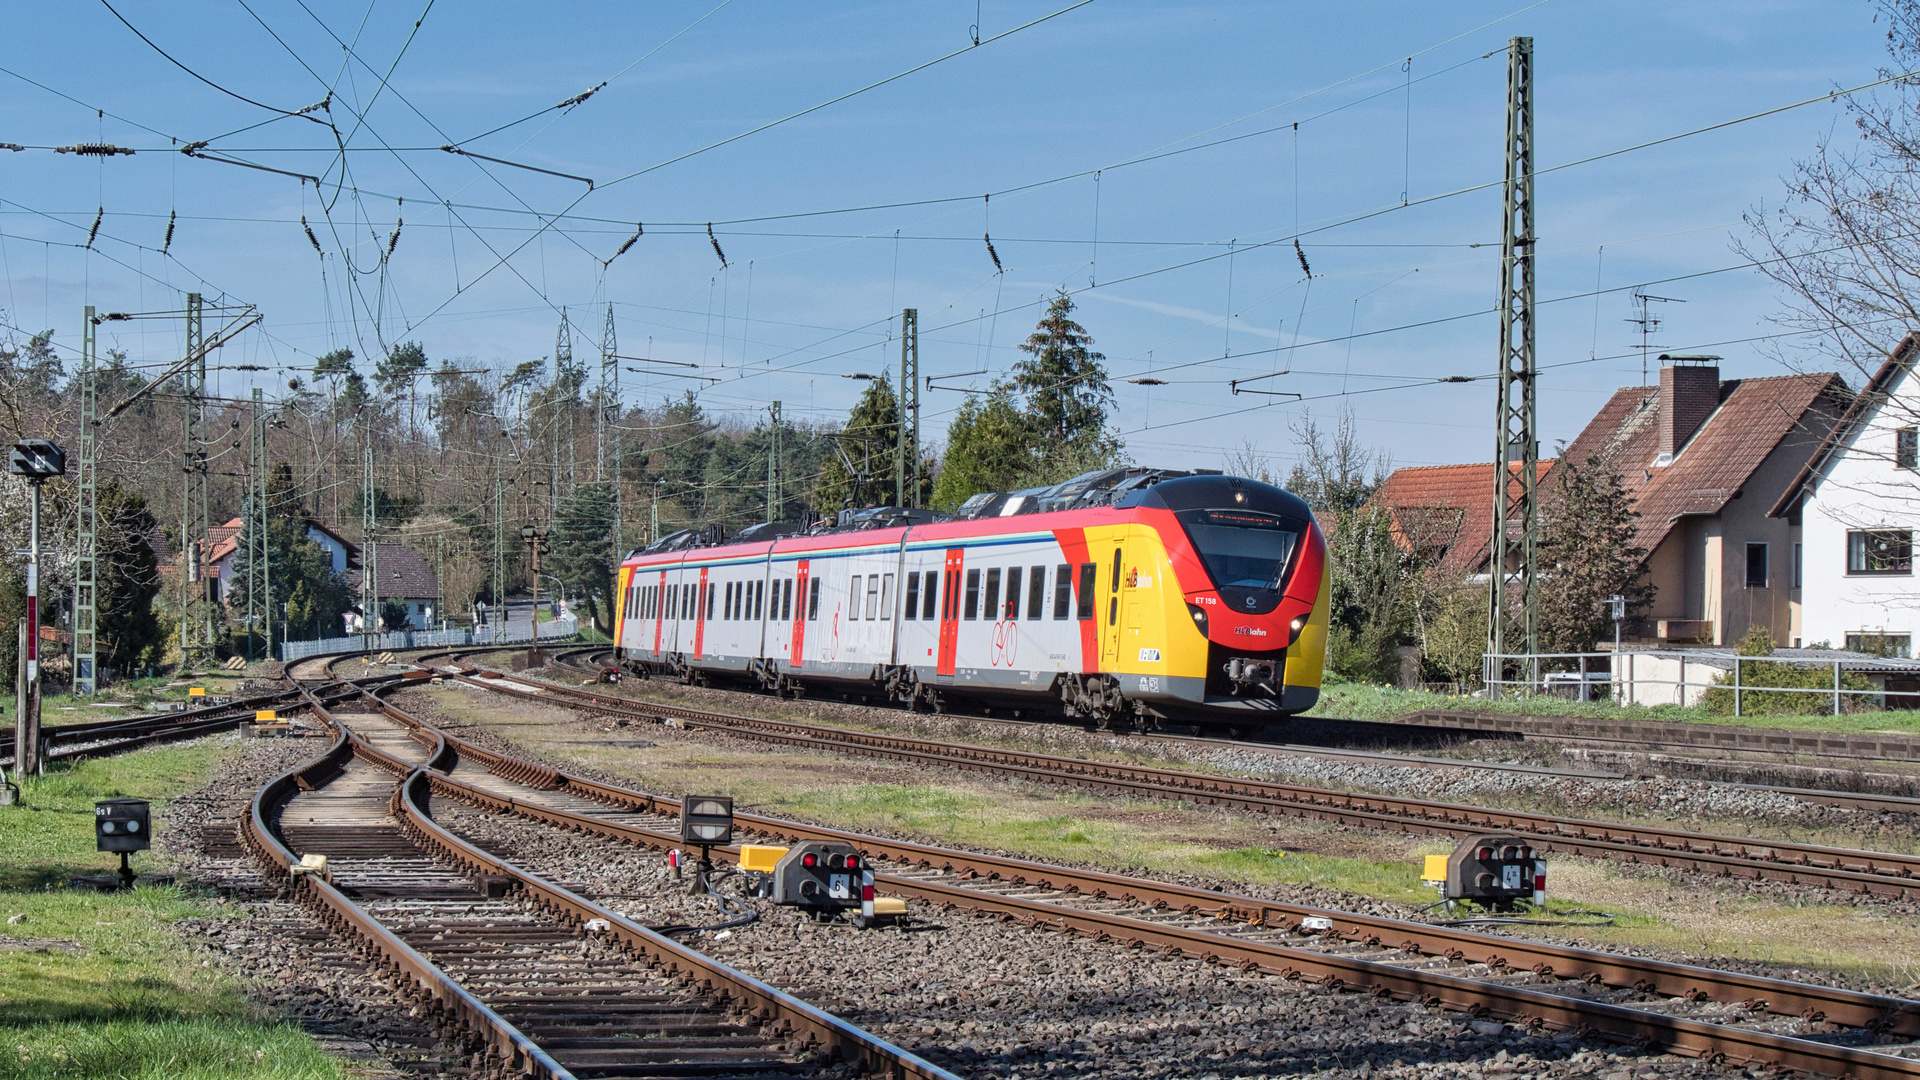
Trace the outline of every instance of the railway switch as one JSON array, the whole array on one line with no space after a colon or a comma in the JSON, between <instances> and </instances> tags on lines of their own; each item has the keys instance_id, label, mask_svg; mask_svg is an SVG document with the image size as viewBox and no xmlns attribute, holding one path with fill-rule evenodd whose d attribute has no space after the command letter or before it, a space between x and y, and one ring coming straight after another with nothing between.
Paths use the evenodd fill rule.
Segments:
<instances>
[{"instance_id":1,"label":"railway switch","mask_svg":"<svg viewBox=\"0 0 1920 1080\"><path fill-rule=\"evenodd\" d=\"M863 881L864 859L851 844L840 841L806 841L791 847L774 868L772 899L777 903L805 908L818 915L861 908L863 884L870 885L870 877Z\"/></svg>"},{"instance_id":2,"label":"railway switch","mask_svg":"<svg viewBox=\"0 0 1920 1080\"><path fill-rule=\"evenodd\" d=\"M1526 838L1510 834L1484 834L1466 838L1446 860L1442 894L1446 901L1468 901L1501 911L1512 910L1518 902L1530 902L1537 906L1545 904L1546 876L1545 861ZM1430 857L1427 875L1437 869Z\"/></svg>"},{"instance_id":3,"label":"railway switch","mask_svg":"<svg viewBox=\"0 0 1920 1080\"><path fill-rule=\"evenodd\" d=\"M128 863L129 853L151 849L151 819L150 804L145 800L130 798L117 798L96 802L95 813L97 851L120 854L119 882L122 888L132 888L135 876Z\"/></svg>"}]
</instances>

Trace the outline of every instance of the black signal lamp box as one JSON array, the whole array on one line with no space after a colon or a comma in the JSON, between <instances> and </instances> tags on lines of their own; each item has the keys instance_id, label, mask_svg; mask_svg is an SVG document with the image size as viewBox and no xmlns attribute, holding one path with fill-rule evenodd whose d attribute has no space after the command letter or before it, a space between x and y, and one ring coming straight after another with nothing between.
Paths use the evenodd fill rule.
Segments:
<instances>
[{"instance_id":1,"label":"black signal lamp box","mask_svg":"<svg viewBox=\"0 0 1920 1080\"><path fill-rule=\"evenodd\" d=\"M149 803L145 800L130 798L117 798L96 802L95 814L97 850L101 852L120 853L149 850L151 846L151 819Z\"/></svg>"},{"instance_id":2,"label":"black signal lamp box","mask_svg":"<svg viewBox=\"0 0 1920 1080\"><path fill-rule=\"evenodd\" d=\"M731 796L702 796L688 795L683 800L681 822L681 839L683 843L704 847L725 846L732 842L733 826L733 808Z\"/></svg>"}]
</instances>

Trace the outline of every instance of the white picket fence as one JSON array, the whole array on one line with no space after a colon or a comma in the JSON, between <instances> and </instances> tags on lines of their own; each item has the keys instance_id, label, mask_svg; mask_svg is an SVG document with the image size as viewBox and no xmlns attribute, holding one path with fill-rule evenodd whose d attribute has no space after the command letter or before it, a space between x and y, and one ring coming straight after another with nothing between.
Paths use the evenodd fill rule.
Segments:
<instances>
[{"instance_id":1,"label":"white picket fence","mask_svg":"<svg viewBox=\"0 0 1920 1080\"><path fill-rule=\"evenodd\" d=\"M497 644L507 645L531 642L533 637L525 623L471 629L463 627L439 631L405 631L380 634L344 636L307 641L280 642L279 652L281 661L289 662L317 655L367 649L385 651L418 648ZM556 641L571 638L579 632L578 618L572 614L538 625L538 638L543 641Z\"/></svg>"}]
</instances>

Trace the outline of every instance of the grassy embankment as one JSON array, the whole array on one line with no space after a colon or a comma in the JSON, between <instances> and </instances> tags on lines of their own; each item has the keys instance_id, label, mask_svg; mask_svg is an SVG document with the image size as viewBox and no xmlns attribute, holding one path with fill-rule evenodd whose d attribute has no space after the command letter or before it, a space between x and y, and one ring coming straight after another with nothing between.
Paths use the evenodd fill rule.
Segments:
<instances>
[{"instance_id":1,"label":"grassy embankment","mask_svg":"<svg viewBox=\"0 0 1920 1080\"><path fill-rule=\"evenodd\" d=\"M1873 711L1813 716L1729 716L1712 714L1697 706L1618 706L1605 702L1579 702L1543 695L1498 700L1400 689L1381 685L1345 682L1328 678L1318 703L1305 717L1383 721L1413 712L1435 710L1660 722L1713 724L1843 732L1894 732L1920 734L1920 710Z\"/></svg>"},{"instance_id":2,"label":"grassy embankment","mask_svg":"<svg viewBox=\"0 0 1920 1080\"><path fill-rule=\"evenodd\" d=\"M168 886L107 895L63 889L67 877L117 865L117 858L94 852L92 813L95 800L118 796L144 797L156 802L204 783L232 744L203 742L76 764L25 782L24 804L0 809L0 915L26 917L0 926L0 1078L86 1078L121 1080L225 1080L244 1077L277 1080L339 1080L344 1072L296 1025L271 1021L249 1006L233 976L196 958L168 926L179 918L216 916L223 908ZM154 866L151 856L135 855L135 868Z\"/></svg>"}]
</instances>

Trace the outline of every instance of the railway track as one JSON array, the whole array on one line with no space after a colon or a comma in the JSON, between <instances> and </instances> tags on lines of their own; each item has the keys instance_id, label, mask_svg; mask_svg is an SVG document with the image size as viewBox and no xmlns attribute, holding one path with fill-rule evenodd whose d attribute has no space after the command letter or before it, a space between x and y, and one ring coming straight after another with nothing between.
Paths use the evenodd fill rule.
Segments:
<instances>
[{"instance_id":1,"label":"railway track","mask_svg":"<svg viewBox=\"0 0 1920 1080\"><path fill-rule=\"evenodd\" d=\"M1327 821L1378 830L1459 838L1486 832L1519 832L1543 850L1696 871L1718 876L1824 888L1901 899L1920 897L1920 856L1832 848L1791 842L1726 836L1383 795L1375 795L1121 763L1063 757L1007 748L950 743L648 702L490 671L452 676L495 692L537 697L564 706L650 722L670 719L682 725L793 748L858 754L971 771L999 777L1147 798L1176 800L1274 815Z\"/></svg>"},{"instance_id":2,"label":"railway track","mask_svg":"<svg viewBox=\"0 0 1920 1080\"><path fill-rule=\"evenodd\" d=\"M566 888L502 861L439 826L430 815L427 765L452 763L452 751L438 734L323 702L323 692L336 684L310 691L307 706L336 733L329 750L260 788L242 825L243 842L296 899L317 912L332 930L356 941L375 966L395 980L438 1034L462 1048L469 1068L485 1074L563 1078L750 1076L768 1080L818 1080L867 1074L952 1080L952 1074L582 898ZM303 867L301 858L326 855L324 872Z\"/></svg>"},{"instance_id":3,"label":"railway track","mask_svg":"<svg viewBox=\"0 0 1920 1080\"><path fill-rule=\"evenodd\" d=\"M1449 758L1251 739L1136 732L1127 737L1148 744L1171 744L1216 749L1236 747L1326 761L1439 771L1487 771L1582 781L1624 781L1643 775L1646 767L1668 770L1665 775L1728 787L1783 795L1811 804L1872 813L1920 815L1920 798L1841 788L1805 787L1727 779L1722 773L1778 773L1779 767L1761 762L1619 751L1633 758L1633 770L1542 766L1489 760ZM1868 774L1857 768L1824 768L1801 764L1791 771L1842 785L1859 785L1863 782L1913 786L1920 778L1901 774ZM601 645L555 653L548 663L597 677L611 668L611 651ZM1316 718L1292 723L1332 729L1353 729L1348 736L1356 741L1380 741L1369 729L1390 728L1393 724ZM1032 727L1046 722L995 717L970 717L978 721L1015 727ZM1656 725L1662 727L1716 729L1711 725ZM1590 745L1581 739L1562 739L1561 745ZM1609 746L1624 746L1632 742L1625 738L1610 741ZM1705 735L1690 747L1707 746ZM1503 738L1513 734L1506 729L1499 729ZM1552 740L1553 736L1527 736Z\"/></svg>"},{"instance_id":4,"label":"railway track","mask_svg":"<svg viewBox=\"0 0 1920 1080\"><path fill-rule=\"evenodd\" d=\"M1920 1002L1371 916L1361 916L1110 874L880 838L738 813L737 826L771 840L836 839L849 840L888 869L876 878L883 891L1145 948L1160 949L1343 989L1362 990L1560 1030L1591 1030L1708 1057L1773 1065L1821 1075L1920 1078ZM382 714L422 736L430 732L450 753L419 779L436 796L555 827L656 850L678 846L677 800L611 785L483 748L433 728L385 701Z\"/></svg>"}]
</instances>

